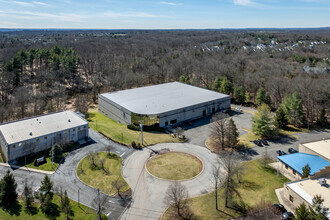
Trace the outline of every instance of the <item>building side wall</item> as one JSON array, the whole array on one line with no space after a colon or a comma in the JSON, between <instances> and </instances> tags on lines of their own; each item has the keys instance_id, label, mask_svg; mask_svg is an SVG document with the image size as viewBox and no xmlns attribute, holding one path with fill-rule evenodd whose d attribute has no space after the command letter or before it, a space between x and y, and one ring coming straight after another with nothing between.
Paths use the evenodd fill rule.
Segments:
<instances>
[{"instance_id":1,"label":"building side wall","mask_svg":"<svg viewBox=\"0 0 330 220\"><path fill-rule=\"evenodd\" d=\"M323 154L320 154L314 151L307 147L302 144L299 144L299 152L302 153L310 154L318 156L328 161L329 163L330 161L330 160L322 155Z\"/></svg>"},{"instance_id":2,"label":"building side wall","mask_svg":"<svg viewBox=\"0 0 330 220\"><path fill-rule=\"evenodd\" d=\"M12 144L8 146L8 161L14 160L14 159L34 153L41 151L50 149L54 144L62 145L72 141L77 141L89 138L88 137L88 125L86 122L86 125L75 127L65 130L35 138L30 139L23 142Z\"/></svg>"},{"instance_id":3,"label":"building side wall","mask_svg":"<svg viewBox=\"0 0 330 220\"><path fill-rule=\"evenodd\" d=\"M290 202L291 202L294 207L297 208L300 204L305 203L305 204L307 207L311 205L307 202L294 191L285 184L284 185L284 197ZM290 200L290 196L292 196L292 201Z\"/></svg>"},{"instance_id":4,"label":"building side wall","mask_svg":"<svg viewBox=\"0 0 330 220\"><path fill-rule=\"evenodd\" d=\"M2 158L7 160L8 157L7 152L7 144L3 135L1 131L0 132L0 141L1 149L6 158Z\"/></svg>"},{"instance_id":5,"label":"building side wall","mask_svg":"<svg viewBox=\"0 0 330 220\"><path fill-rule=\"evenodd\" d=\"M279 166L282 172L284 172L288 173L292 176L295 177L296 180L298 180L302 179L301 175L297 172L293 170L290 166L288 166L284 163L281 161L279 161L280 166Z\"/></svg>"},{"instance_id":6,"label":"building side wall","mask_svg":"<svg viewBox=\"0 0 330 220\"><path fill-rule=\"evenodd\" d=\"M102 114L120 123L127 124L131 124L131 112L117 104L106 98L100 95L99 94L98 101L98 111Z\"/></svg>"},{"instance_id":7,"label":"building side wall","mask_svg":"<svg viewBox=\"0 0 330 220\"><path fill-rule=\"evenodd\" d=\"M310 176L314 179L319 178L326 176L329 176L330 174L330 166L327 166L317 172L315 172L313 176Z\"/></svg>"},{"instance_id":8,"label":"building side wall","mask_svg":"<svg viewBox=\"0 0 330 220\"><path fill-rule=\"evenodd\" d=\"M227 99L221 99L206 103L202 103L197 105L191 106L184 108L160 114L160 122L159 120L160 127L164 127L172 125L171 121L176 120L176 123L178 123L203 117L224 109L229 109L230 107L230 98L225 98ZM204 116L204 112L205 110L205 114Z\"/></svg>"}]
</instances>

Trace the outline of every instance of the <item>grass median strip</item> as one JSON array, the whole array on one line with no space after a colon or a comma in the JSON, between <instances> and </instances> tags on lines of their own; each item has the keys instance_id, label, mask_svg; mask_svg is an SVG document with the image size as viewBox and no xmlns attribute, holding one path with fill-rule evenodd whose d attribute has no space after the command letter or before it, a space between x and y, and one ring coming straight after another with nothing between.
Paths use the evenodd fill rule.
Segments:
<instances>
[{"instance_id":1,"label":"grass median strip","mask_svg":"<svg viewBox=\"0 0 330 220\"><path fill-rule=\"evenodd\" d=\"M153 175L160 178L172 180L181 180L188 179L192 178L200 173L203 169L203 165L201 161L196 157L192 155L184 153L176 152L170 152L163 154L159 155L148 161L147 166L148 171Z\"/></svg>"},{"instance_id":2,"label":"grass median strip","mask_svg":"<svg viewBox=\"0 0 330 220\"><path fill-rule=\"evenodd\" d=\"M89 155L81 160L78 165L77 170L77 174L81 181L95 188L101 189L105 193L109 195L114 195L118 192L116 187L119 187L119 192L123 193L130 190L129 186L126 182L121 175L122 159L118 155L114 154L110 154L106 152L100 152L98 153L94 153Z\"/></svg>"},{"instance_id":3,"label":"grass median strip","mask_svg":"<svg viewBox=\"0 0 330 220\"><path fill-rule=\"evenodd\" d=\"M119 123L103 115L96 110L98 109L91 109L87 114L90 128L96 131L101 132L113 140L126 145L131 145L132 141L139 143L141 139L139 131L132 130L127 128L127 125ZM143 137L145 142L144 144L148 145L160 143L173 142L180 142L180 140L176 138L173 138L168 134L155 131L152 132L148 131L143 132Z\"/></svg>"}]
</instances>

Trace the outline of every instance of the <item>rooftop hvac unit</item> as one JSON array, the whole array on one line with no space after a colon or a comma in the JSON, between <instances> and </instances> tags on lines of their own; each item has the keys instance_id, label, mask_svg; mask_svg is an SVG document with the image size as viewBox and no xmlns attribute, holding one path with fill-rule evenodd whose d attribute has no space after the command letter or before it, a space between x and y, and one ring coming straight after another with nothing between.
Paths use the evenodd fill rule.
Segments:
<instances>
[{"instance_id":1,"label":"rooftop hvac unit","mask_svg":"<svg viewBox=\"0 0 330 220\"><path fill-rule=\"evenodd\" d=\"M322 186L326 185L327 183L326 184L326 179L325 178L321 178L319 179L318 180L319 184Z\"/></svg>"}]
</instances>

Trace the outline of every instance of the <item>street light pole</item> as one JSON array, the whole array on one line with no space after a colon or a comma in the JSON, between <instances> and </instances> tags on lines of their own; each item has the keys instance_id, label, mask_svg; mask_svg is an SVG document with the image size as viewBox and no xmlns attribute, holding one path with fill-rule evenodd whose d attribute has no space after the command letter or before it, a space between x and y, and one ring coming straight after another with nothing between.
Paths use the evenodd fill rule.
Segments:
<instances>
[{"instance_id":1,"label":"street light pole","mask_svg":"<svg viewBox=\"0 0 330 220\"><path fill-rule=\"evenodd\" d=\"M80 188L78 188L78 207L80 207L80 203L79 196Z\"/></svg>"},{"instance_id":2,"label":"street light pole","mask_svg":"<svg viewBox=\"0 0 330 220\"><path fill-rule=\"evenodd\" d=\"M141 130L141 146L143 146L143 125L141 122L140 126Z\"/></svg>"}]
</instances>

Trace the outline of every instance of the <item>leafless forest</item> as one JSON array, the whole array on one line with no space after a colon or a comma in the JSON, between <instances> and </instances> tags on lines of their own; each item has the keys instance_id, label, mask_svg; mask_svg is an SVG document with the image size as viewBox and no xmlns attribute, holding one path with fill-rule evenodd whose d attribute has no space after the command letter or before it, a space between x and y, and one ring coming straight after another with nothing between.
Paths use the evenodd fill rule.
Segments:
<instances>
[{"instance_id":1,"label":"leafless forest","mask_svg":"<svg viewBox=\"0 0 330 220\"><path fill-rule=\"evenodd\" d=\"M98 93L173 81L181 81L209 89L216 89L216 77L226 77L232 86L228 91L233 97L234 88L242 87L248 96L247 105L254 105L258 89L262 87L269 93L272 109L276 110L286 94L298 92L302 98L306 118L312 125L322 109L329 110L330 101L330 29L314 30L263 30L171 31L86 31L22 31L0 32L0 122L69 108L83 106L87 103L96 103Z\"/></svg>"}]
</instances>

